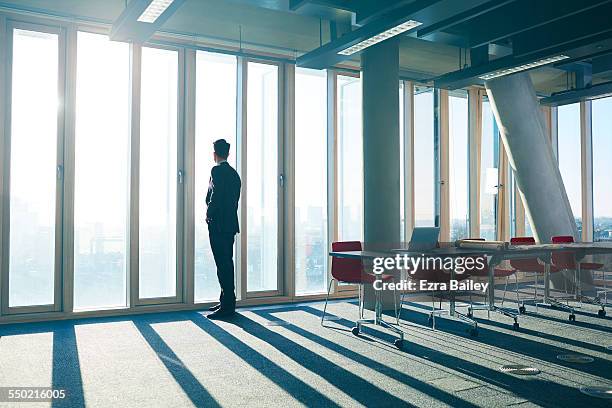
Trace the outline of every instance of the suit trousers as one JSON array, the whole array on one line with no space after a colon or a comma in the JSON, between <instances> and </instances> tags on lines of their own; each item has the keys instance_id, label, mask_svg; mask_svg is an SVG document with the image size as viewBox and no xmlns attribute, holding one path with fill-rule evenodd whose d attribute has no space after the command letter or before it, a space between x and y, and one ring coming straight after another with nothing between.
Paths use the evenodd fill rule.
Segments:
<instances>
[{"instance_id":1,"label":"suit trousers","mask_svg":"<svg viewBox=\"0 0 612 408\"><path fill-rule=\"evenodd\" d=\"M235 235L231 233L216 231L209 229L209 236L211 248L217 269L217 275L221 290L220 299L221 307L224 309L234 310L236 300L235 293L234 272L233 253L234 239Z\"/></svg>"}]
</instances>

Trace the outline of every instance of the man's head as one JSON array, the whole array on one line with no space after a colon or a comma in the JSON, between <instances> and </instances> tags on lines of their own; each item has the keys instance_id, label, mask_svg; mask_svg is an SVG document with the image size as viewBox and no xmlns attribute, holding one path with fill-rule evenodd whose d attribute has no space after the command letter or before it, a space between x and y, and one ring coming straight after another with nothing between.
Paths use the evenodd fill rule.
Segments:
<instances>
[{"instance_id":1,"label":"man's head","mask_svg":"<svg viewBox=\"0 0 612 408\"><path fill-rule=\"evenodd\" d=\"M230 146L230 144L224 139L218 139L220 140L216 140L213 144L214 148L214 157L215 163L219 163L221 161L226 160L229 154Z\"/></svg>"}]
</instances>

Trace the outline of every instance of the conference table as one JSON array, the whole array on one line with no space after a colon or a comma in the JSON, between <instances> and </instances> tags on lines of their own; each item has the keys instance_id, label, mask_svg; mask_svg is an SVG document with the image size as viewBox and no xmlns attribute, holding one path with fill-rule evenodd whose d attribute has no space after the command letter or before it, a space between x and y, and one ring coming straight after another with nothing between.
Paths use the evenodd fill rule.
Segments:
<instances>
[{"instance_id":1,"label":"conference table","mask_svg":"<svg viewBox=\"0 0 612 408\"><path fill-rule=\"evenodd\" d=\"M511 245L505 242L495 242L463 240L446 246L425 251L398 248L386 250L372 250L337 252L328 252L331 257L371 260L379 258L395 257L396 253L410 257L420 257L424 255L431 257L469 257L486 256L488 269L488 285L485 305L474 305L474 309L498 312L513 319L514 323L513 328L518 329L518 317L520 313L495 305L495 269L504 261L537 258L544 264L544 287L543 302L538 304L564 308L570 311L570 321L575 320L574 309L554 300L550 295L550 272L552 255L559 252L572 253L576 262L577 268L576 274L579 278L577 283L578 288L576 293L580 300L584 300L580 292L580 262L586 255L612 255L612 242L565 243L559 244ZM375 300L375 318L367 323L377 325L382 319L382 307L379 295ZM454 317L456 313L454 298L453 296L449 305L449 314ZM611 306L607 301L602 302L598 298L592 303L599 305L604 311L606 306ZM449 271L453 280L454 271Z\"/></svg>"}]
</instances>

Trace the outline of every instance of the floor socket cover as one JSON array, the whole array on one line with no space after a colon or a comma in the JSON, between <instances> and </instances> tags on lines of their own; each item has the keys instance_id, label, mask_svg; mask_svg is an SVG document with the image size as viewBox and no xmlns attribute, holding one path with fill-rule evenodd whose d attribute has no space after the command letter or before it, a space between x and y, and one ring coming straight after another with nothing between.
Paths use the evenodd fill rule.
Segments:
<instances>
[{"instance_id":1,"label":"floor socket cover","mask_svg":"<svg viewBox=\"0 0 612 408\"><path fill-rule=\"evenodd\" d=\"M520 364L508 364L500 367L500 371L510 374L521 375L536 375L540 373L540 370L536 368Z\"/></svg>"},{"instance_id":2,"label":"floor socket cover","mask_svg":"<svg viewBox=\"0 0 612 408\"><path fill-rule=\"evenodd\" d=\"M593 362L595 360L592 357L578 354L560 354L562 355L557 355L557 359L567 362L572 363L584 364Z\"/></svg>"},{"instance_id":3,"label":"floor socket cover","mask_svg":"<svg viewBox=\"0 0 612 408\"><path fill-rule=\"evenodd\" d=\"M590 396L607 399L612 399L612 388L610 387L589 387L583 386L579 388L581 392Z\"/></svg>"}]
</instances>

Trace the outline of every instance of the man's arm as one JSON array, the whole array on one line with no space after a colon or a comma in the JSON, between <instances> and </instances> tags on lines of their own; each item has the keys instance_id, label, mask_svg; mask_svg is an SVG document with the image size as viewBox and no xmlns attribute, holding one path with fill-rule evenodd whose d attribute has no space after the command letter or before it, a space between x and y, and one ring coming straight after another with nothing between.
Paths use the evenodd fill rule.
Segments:
<instances>
[{"instance_id":1,"label":"man's arm","mask_svg":"<svg viewBox=\"0 0 612 408\"><path fill-rule=\"evenodd\" d=\"M222 181L220 175L220 168L216 166L211 169L211 181L212 187L209 193L210 193L207 211L206 216L207 220L215 220L216 215L219 214L220 209L222 205L221 201L223 196L224 183Z\"/></svg>"}]
</instances>

